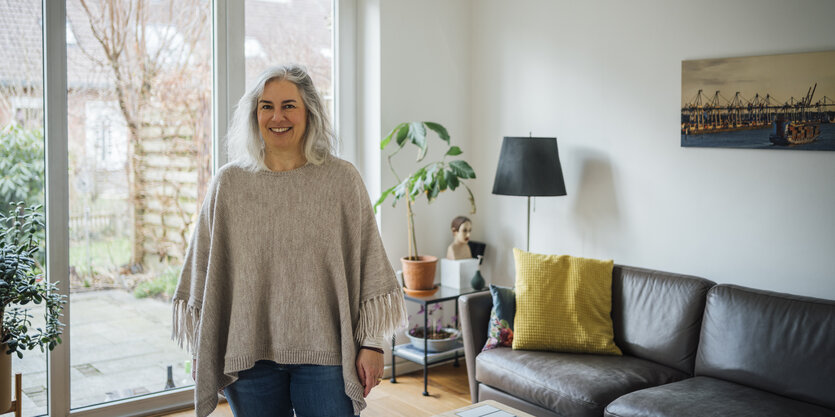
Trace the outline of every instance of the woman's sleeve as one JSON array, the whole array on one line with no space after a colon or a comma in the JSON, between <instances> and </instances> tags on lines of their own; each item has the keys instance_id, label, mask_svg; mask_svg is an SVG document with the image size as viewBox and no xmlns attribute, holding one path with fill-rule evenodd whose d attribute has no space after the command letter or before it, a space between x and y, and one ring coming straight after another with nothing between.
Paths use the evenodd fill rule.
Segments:
<instances>
[{"instance_id":1,"label":"woman's sleeve","mask_svg":"<svg viewBox=\"0 0 835 417\"><path fill-rule=\"evenodd\" d=\"M216 189L217 182L213 182L202 204L185 257L183 265L173 299L172 338L181 348L185 347L193 356L197 357L197 344L205 279L207 275L211 245L212 221L214 212Z\"/></svg>"},{"instance_id":2,"label":"woman's sleeve","mask_svg":"<svg viewBox=\"0 0 835 417\"><path fill-rule=\"evenodd\" d=\"M382 349L385 344L385 339L382 335L378 337L371 337L367 338L360 342L360 346L370 347L380 349Z\"/></svg>"},{"instance_id":3,"label":"woman's sleeve","mask_svg":"<svg viewBox=\"0 0 835 417\"><path fill-rule=\"evenodd\" d=\"M390 339L397 329L406 326L407 315L402 291L386 254L367 191L358 173L356 173L357 190L356 194L360 200L361 234L360 272L361 276L361 299L358 324L355 335L356 339L361 345L382 348L383 343Z\"/></svg>"},{"instance_id":4,"label":"woman's sleeve","mask_svg":"<svg viewBox=\"0 0 835 417\"><path fill-rule=\"evenodd\" d=\"M356 331L356 340L362 346L382 348L386 341L390 340L396 330L405 327L407 315L402 293L399 289L364 301L360 304L359 321Z\"/></svg>"}]
</instances>

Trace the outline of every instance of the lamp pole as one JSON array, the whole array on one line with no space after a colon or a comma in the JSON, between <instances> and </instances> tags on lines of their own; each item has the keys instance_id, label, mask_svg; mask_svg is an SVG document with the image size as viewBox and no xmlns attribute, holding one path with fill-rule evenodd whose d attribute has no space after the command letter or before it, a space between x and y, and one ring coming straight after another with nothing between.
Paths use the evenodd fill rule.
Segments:
<instances>
[{"instance_id":1,"label":"lamp pole","mask_svg":"<svg viewBox=\"0 0 835 417\"><path fill-rule=\"evenodd\" d=\"M527 231L526 248L526 252L530 252L530 228L531 206L531 196L527 196Z\"/></svg>"}]
</instances>

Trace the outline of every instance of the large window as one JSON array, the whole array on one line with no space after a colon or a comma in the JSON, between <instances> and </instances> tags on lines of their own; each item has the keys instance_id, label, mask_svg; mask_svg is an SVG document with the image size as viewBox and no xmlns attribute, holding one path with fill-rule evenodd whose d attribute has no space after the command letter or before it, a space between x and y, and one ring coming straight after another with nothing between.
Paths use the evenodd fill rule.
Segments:
<instances>
[{"instance_id":1,"label":"large window","mask_svg":"<svg viewBox=\"0 0 835 417\"><path fill-rule=\"evenodd\" d=\"M0 212L7 214L21 202L26 206L44 203L44 151L42 25L42 13L40 2L0 0L0 48L0 156ZM24 352L23 359L12 356L12 369L23 374L24 414L28 416L46 414L48 397L46 371L46 355L37 349ZM24 306L10 306L5 309L19 308L32 316L32 326L42 328L44 324L42 305L30 305ZM44 265L43 250L37 256L39 265Z\"/></svg>"},{"instance_id":2,"label":"large window","mask_svg":"<svg viewBox=\"0 0 835 417\"><path fill-rule=\"evenodd\" d=\"M268 66L289 63L299 63L307 68L329 111L333 121L333 60L334 56L333 35L333 8L332 0L245 0L245 49L247 86ZM280 24L276 24L279 17Z\"/></svg>"},{"instance_id":3,"label":"large window","mask_svg":"<svg viewBox=\"0 0 835 417\"><path fill-rule=\"evenodd\" d=\"M211 5L208 0L68 0L67 5L67 27L74 36L67 43L69 200L71 324L71 406L75 408L142 395L193 383L185 365L190 357L170 341L170 298L179 273L193 219L211 176Z\"/></svg>"},{"instance_id":4,"label":"large window","mask_svg":"<svg viewBox=\"0 0 835 417\"><path fill-rule=\"evenodd\" d=\"M150 404L155 409L191 399L190 356L171 341L171 298L196 214L212 176L212 167L223 163L223 132L212 131L220 119L227 119L240 95L226 90L226 114L213 114L213 102L229 84L242 84L271 64L294 62L307 66L333 114L334 93L333 1L272 0L89 0L0 0L0 187L0 205L20 200L59 208L65 219L54 215L47 225L64 224L68 241L58 246L68 251L68 263L53 255L43 262L47 270L68 270L65 276L50 275L51 280L64 282L69 300L67 307L66 342L53 353L50 371L69 376L52 375L52 387L48 383L47 355L36 351L13 363L13 371L23 373L23 414L122 415L149 409L129 404ZM66 65L66 104L48 92L44 100L44 38L65 29L65 64L53 50L48 70ZM213 55L228 39L240 39L240 45L227 45L245 59L245 68L214 75L220 59L231 59ZM54 174L44 177L44 145L53 167L66 163L66 186L57 180L44 199L44 186ZM67 132L44 133L44 115L49 126L58 126L55 109L63 109ZM224 13L245 21L216 32L211 22L225 21ZM66 24L43 26L57 10L66 12ZM2 169L29 177L14 179L16 186L3 186L12 176ZM47 410L50 398L57 409ZM56 153L64 162L55 165Z\"/></svg>"}]
</instances>

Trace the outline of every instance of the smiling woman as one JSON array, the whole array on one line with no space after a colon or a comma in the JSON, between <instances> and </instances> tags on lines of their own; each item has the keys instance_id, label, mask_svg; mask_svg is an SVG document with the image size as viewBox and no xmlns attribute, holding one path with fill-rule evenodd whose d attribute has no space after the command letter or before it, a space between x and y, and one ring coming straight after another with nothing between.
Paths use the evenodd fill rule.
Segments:
<instances>
[{"instance_id":1,"label":"smiling woman","mask_svg":"<svg viewBox=\"0 0 835 417\"><path fill-rule=\"evenodd\" d=\"M242 167L251 171L267 170L285 170L297 168L308 162L317 165L322 164L327 156L334 154L335 138L327 112L311 78L304 67L297 65L271 67L263 72L239 101L227 137L229 160L238 162ZM272 169L267 164L267 151L270 151L269 163L278 163ZM283 132L288 126L292 129Z\"/></svg>"},{"instance_id":2,"label":"smiling woman","mask_svg":"<svg viewBox=\"0 0 835 417\"><path fill-rule=\"evenodd\" d=\"M210 414L217 404L217 392L222 389L235 415L310 415L355 416L366 406L364 399L381 381L383 370L383 345L406 318L403 296L381 241L367 191L354 165L333 155L334 138L324 107L308 73L298 64L268 68L242 97L237 106L227 138L231 161L219 170L202 205L174 297L173 338L192 352L196 374L195 404L198 417Z\"/></svg>"}]
</instances>

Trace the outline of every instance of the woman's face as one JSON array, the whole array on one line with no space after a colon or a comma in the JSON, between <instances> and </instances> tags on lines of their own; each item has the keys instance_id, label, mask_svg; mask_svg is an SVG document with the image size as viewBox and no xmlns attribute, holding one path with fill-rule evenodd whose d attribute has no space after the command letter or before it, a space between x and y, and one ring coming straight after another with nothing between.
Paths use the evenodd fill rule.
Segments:
<instances>
[{"instance_id":1,"label":"woman's face","mask_svg":"<svg viewBox=\"0 0 835 417\"><path fill-rule=\"evenodd\" d=\"M302 139L306 130L307 111L297 86L292 82L285 80L267 82L262 95L259 99L257 106L257 117L261 135L265 143L265 149L267 153L276 152L302 152Z\"/></svg>"},{"instance_id":2,"label":"woman's face","mask_svg":"<svg viewBox=\"0 0 835 417\"><path fill-rule=\"evenodd\" d=\"M455 243L464 244L468 243L472 229L471 226L471 222L463 222L459 227L458 231L453 231Z\"/></svg>"}]
</instances>

